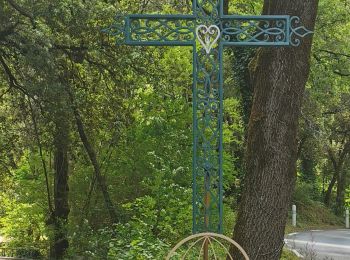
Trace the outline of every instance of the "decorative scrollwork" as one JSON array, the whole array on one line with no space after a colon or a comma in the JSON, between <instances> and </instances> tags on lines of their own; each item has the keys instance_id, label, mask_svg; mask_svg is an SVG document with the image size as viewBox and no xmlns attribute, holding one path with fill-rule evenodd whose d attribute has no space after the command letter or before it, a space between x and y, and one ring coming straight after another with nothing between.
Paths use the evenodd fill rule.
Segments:
<instances>
[{"instance_id":1,"label":"decorative scrollwork","mask_svg":"<svg viewBox=\"0 0 350 260\"><path fill-rule=\"evenodd\" d=\"M303 38L308 35L313 34L313 31L309 30L304 26L301 26L301 21L299 17L295 16L294 16L289 20L291 21L290 23L291 27L290 42L292 46L298 46L302 43L301 42L300 38Z\"/></svg>"},{"instance_id":2,"label":"decorative scrollwork","mask_svg":"<svg viewBox=\"0 0 350 260\"><path fill-rule=\"evenodd\" d=\"M128 29L130 32L130 41L134 41L141 42L145 41L160 42L165 42L194 41L194 31L195 23L193 20L181 19L164 19L142 18L144 19L136 18L131 18L129 24L130 28Z\"/></svg>"},{"instance_id":3,"label":"decorative scrollwork","mask_svg":"<svg viewBox=\"0 0 350 260\"><path fill-rule=\"evenodd\" d=\"M126 36L125 38L126 22L126 17L122 15L117 15L114 19L114 21L110 27L104 30L103 31L109 34L114 37L117 45L124 44L125 42Z\"/></svg>"},{"instance_id":4,"label":"decorative scrollwork","mask_svg":"<svg viewBox=\"0 0 350 260\"><path fill-rule=\"evenodd\" d=\"M275 43L285 42L288 40L287 29L287 20L285 19L270 20L256 19L250 19L246 18L248 19L224 20L222 23L222 38L221 40L225 43L229 42L232 43L271 43L272 46L274 42Z\"/></svg>"},{"instance_id":5,"label":"decorative scrollwork","mask_svg":"<svg viewBox=\"0 0 350 260\"><path fill-rule=\"evenodd\" d=\"M209 231L222 233L222 209L223 145L222 130L223 120L223 80L222 76L223 58L223 45L253 46L300 46L300 39L312 33L311 31L300 25L300 18L286 15L249 16L223 15L223 0L193 0L194 11L193 15L139 15L117 16L114 23L105 31L114 36L117 44L124 43L131 45L145 45L152 46L167 45L171 46L178 45L194 46L194 58L193 117L194 145L193 168L193 232ZM196 33L203 48L199 49L196 45Z\"/></svg>"},{"instance_id":6,"label":"decorative scrollwork","mask_svg":"<svg viewBox=\"0 0 350 260\"><path fill-rule=\"evenodd\" d=\"M196 30L196 35L198 40L205 50L207 54L210 54L211 50L220 38L221 34L219 27L215 25L208 26L204 25L199 25Z\"/></svg>"},{"instance_id":7,"label":"decorative scrollwork","mask_svg":"<svg viewBox=\"0 0 350 260\"><path fill-rule=\"evenodd\" d=\"M239 16L220 18L216 16L218 1L212 0L201 0L201 2L197 2L197 8L201 8L197 12L197 16L178 16L146 15L116 16L114 23L109 28L104 31L115 37L117 44L127 43L135 45L139 44L150 45L191 45L196 38L196 30L198 23L212 29L217 26L220 32L220 42L225 45L243 45L255 46L264 45L268 46L283 45L289 45L296 46L300 45L300 39L308 35L314 33L301 25L300 17L279 16L266 18L262 17L248 16L237 17ZM206 43L205 37L202 44L207 53L210 48ZM211 15L204 16L203 12L205 13L208 8L212 10Z\"/></svg>"},{"instance_id":8,"label":"decorative scrollwork","mask_svg":"<svg viewBox=\"0 0 350 260\"><path fill-rule=\"evenodd\" d=\"M196 231L211 231L216 232L222 228L221 216L217 214L220 210L221 206L220 183L219 184L220 170L220 140L222 103L220 100L220 96L222 89L220 83L220 71L219 66L221 57L218 48L210 49L209 53L204 49L196 53L196 85L194 97L195 101L195 119L194 123L195 139L195 149L194 176L195 180L194 201L193 209L195 213L194 216L194 226Z\"/></svg>"},{"instance_id":9,"label":"decorative scrollwork","mask_svg":"<svg viewBox=\"0 0 350 260\"><path fill-rule=\"evenodd\" d=\"M197 15L198 20L205 23L219 20L220 16L219 14L220 6L220 1L222 0L196 0L195 12Z\"/></svg>"}]
</instances>

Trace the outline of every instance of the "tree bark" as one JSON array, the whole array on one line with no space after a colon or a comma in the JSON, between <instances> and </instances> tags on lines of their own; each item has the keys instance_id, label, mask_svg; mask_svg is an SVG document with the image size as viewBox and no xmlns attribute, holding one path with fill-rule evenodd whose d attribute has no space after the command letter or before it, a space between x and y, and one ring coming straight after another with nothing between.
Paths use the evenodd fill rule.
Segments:
<instances>
[{"instance_id":1,"label":"tree bark","mask_svg":"<svg viewBox=\"0 0 350 260\"><path fill-rule=\"evenodd\" d=\"M334 173L334 175L332 177L330 184L329 184L325 195L324 202L327 207L331 206L330 205L331 197L333 189L337 179L337 173Z\"/></svg>"},{"instance_id":2,"label":"tree bark","mask_svg":"<svg viewBox=\"0 0 350 260\"><path fill-rule=\"evenodd\" d=\"M347 157L350 151L350 141L346 141L344 145L343 149L342 149L336 154L330 147L327 149L328 157L331 162L333 166L334 172L332 178L325 195L324 201L325 205L329 207L331 203L331 197L334 186L337 182L336 209L335 207L336 214L341 215L344 208L345 199L346 179L347 175L344 168L344 164Z\"/></svg>"},{"instance_id":3,"label":"tree bark","mask_svg":"<svg viewBox=\"0 0 350 260\"><path fill-rule=\"evenodd\" d=\"M336 203L335 211L336 215L340 216L344 213L345 205L345 199L346 181L346 171L344 170L338 174L337 186Z\"/></svg>"},{"instance_id":4,"label":"tree bark","mask_svg":"<svg viewBox=\"0 0 350 260\"><path fill-rule=\"evenodd\" d=\"M312 41L311 37L306 37L300 47L259 49L251 69L252 80L254 91L253 104L249 122L246 158L246 173L242 199L238 213L237 221L234 231L234 238L247 252L251 259L268 260L279 259L284 245L284 232L287 216L296 179L297 142L298 122L302 103L302 99L309 73L310 66L309 61ZM317 12L318 0L297 0L293 1L265 0L264 5L264 13L273 15L282 14L296 15L301 17L303 24L309 29L313 30ZM241 258L233 252L237 259Z\"/></svg>"},{"instance_id":5,"label":"tree bark","mask_svg":"<svg viewBox=\"0 0 350 260\"><path fill-rule=\"evenodd\" d=\"M69 173L68 151L69 147L69 123L67 120L66 114L62 108L55 116L55 124L56 128L55 132L54 145L55 149L54 154L54 211L52 218L53 226L54 227L53 242L50 253L52 259L63 259L69 245L67 234L67 230L68 216L70 211L69 204L69 185L68 187Z\"/></svg>"},{"instance_id":6,"label":"tree bark","mask_svg":"<svg viewBox=\"0 0 350 260\"><path fill-rule=\"evenodd\" d=\"M303 182L311 184L316 185L316 172L315 167L316 165L314 157L313 159L312 151L308 151L308 149L304 149L299 158L300 158L301 164L301 179Z\"/></svg>"}]
</instances>

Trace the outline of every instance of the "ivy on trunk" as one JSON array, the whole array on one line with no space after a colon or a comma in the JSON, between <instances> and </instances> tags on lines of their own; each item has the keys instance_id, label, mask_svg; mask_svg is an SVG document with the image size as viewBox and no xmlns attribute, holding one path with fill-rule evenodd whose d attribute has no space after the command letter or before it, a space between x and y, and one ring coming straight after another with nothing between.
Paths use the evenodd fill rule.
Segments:
<instances>
[{"instance_id":1,"label":"ivy on trunk","mask_svg":"<svg viewBox=\"0 0 350 260\"><path fill-rule=\"evenodd\" d=\"M251 259L268 260L279 259L284 245L284 231L286 223L286 219L296 179L296 172L298 124L304 91L310 68L311 39L307 39L297 48L264 48L258 50L254 63L251 67L251 75L254 92L253 103L249 123L246 156L246 173L242 199L234 232L234 238L248 253ZM270 15L287 14L300 16L307 28L314 29L318 3L318 0L301 0L291 1L265 0L263 12Z\"/></svg>"}]
</instances>

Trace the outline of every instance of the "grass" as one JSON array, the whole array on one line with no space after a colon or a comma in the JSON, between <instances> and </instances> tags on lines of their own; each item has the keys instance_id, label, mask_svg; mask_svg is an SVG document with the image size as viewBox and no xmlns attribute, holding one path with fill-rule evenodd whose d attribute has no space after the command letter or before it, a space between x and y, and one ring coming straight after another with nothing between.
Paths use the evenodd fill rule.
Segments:
<instances>
[{"instance_id":1,"label":"grass","mask_svg":"<svg viewBox=\"0 0 350 260\"><path fill-rule=\"evenodd\" d=\"M333 229L344 228L344 220L341 218L335 215L332 211L327 208L320 202L311 201L307 203L299 203L297 206L297 226L293 227L291 223L291 214L290 214L286 228L285 233L287 234L295 232L299 232L311 230L324 230Z\"/></svg>"},{"instance_id":2,"label":"grass","mask_svg":"<svg viewBox=\"0 0 350 260\"><path fill-rule=\"evenodd\" d=\"M292 252L286 249L284 249L281 257L280 260L299 260L299 258Z\"/></svg>"}]
</instances>

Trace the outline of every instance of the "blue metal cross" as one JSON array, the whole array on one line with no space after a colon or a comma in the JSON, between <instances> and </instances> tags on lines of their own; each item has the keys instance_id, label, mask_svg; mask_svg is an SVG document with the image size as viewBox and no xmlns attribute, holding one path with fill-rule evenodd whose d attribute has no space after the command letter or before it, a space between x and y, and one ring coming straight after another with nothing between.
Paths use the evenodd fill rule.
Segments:
<instances>
[{"instance_id":1,"label":"blue metal cross","mask_svg":"<svg viewBox=\"0 0 350 260\"><path fill-rule=\"evenodd\" d=\"M116 39L117 44L152 46L193 46L193 233L204 232L211 232L222 233L223 201L223 171L222 167L223 159L223 46L298 46L302 37L312 33L300 24L299 17L284 15L240 16L236 15L224 15L223 8L223 0L193 0L193 15L137 15L117 16L109 31Z\"/></svg>"}]
</instances>

